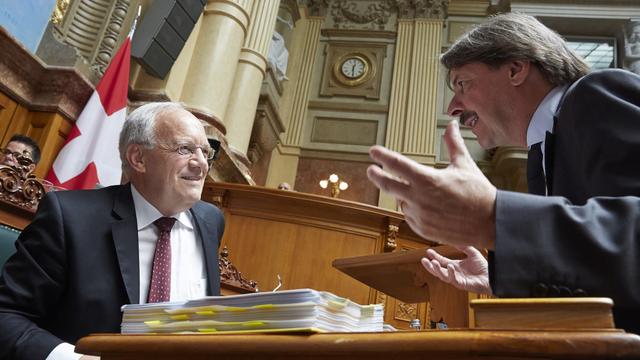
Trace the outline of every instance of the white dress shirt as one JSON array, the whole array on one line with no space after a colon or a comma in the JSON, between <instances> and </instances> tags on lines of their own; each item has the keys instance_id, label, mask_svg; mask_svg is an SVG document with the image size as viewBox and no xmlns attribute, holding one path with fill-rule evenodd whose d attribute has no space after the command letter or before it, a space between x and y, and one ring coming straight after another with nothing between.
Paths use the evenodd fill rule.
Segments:
<instances>
[{"instance_id":1,"label":"white dress shirt","mask_svg":"<svg viewBox=\"0 0 640 360\"><path fill-rule=\"evenodd\" d=\"M207 279L202 246L198 232L195 228L191 213L187 210L171 216L177 219L171 231L171 284L170 301L179 301L202 297L206 295ZM146 303L150 283L154 252L159 233L153 222L163 215L151 204L131 185L131 189L137 221L140 277L139 282L139 303ZM61 343L47 356L46 360L78 360L82 355L74 353L74 346L68 343Z\"/></svg>"},{"instance_id":2,"label":"white dress shirt","mask_svg":"<svg viewBox=\"0 0 640 360\"><path fill-rule=\"evenodd\" d=\"M563 95L568 87L568 86L557 86L549 92L538 106L529 124L527 132L527 145L529 149L535 144L541 142L542 160L543 171L546 175L545 160L544 162L545 152L545 141L546 131L553 133L554 116Z\"/></svg>"}]
</instances>

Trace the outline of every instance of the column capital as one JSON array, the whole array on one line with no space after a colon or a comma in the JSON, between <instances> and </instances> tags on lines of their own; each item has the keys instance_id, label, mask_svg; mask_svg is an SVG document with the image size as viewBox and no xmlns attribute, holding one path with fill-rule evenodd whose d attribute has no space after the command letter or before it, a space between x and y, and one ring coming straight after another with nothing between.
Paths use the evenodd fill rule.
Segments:
<instances>
[{"instance_id":1,"label":"column capital","mask_svg":"<svg viewBox=\"0 0 640 360\"><path fill-rule=\"evenodd\" d=\"M391 0L391 1L397 10L398 18L403 20L424 19L442 19L446 18L449 4L449 0Z\"/></svg>"},{"instance_id":2,"label":"column capital","mask_svg":"<svg viewBox=\"0 0 640 360\"><path fill-rule=\"evenodd\" d=\"M309 12L309 16L314 17L324 17L327 13L329 6L329 4L330 0L307 0L307 8Z\"/></svg>"},{"instance_id":3,"label":"column capital","mask_svg":"<svg viewBox=\"0 0 640 360\"><path fill-rule=\"evenodd\" d=\"M449 0L432 0L428 1L420 0L412 0L415 7L415 18L428 19L442 19L446 18Z\"/></svg>"}]
</instances>

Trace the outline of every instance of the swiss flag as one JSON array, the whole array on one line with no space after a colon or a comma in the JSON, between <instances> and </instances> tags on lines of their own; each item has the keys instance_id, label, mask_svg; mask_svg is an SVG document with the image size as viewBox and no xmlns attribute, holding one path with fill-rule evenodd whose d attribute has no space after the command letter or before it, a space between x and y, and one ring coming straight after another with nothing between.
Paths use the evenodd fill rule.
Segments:
<instances>
[{"instance_id":1,"label":"swiss flag","mask_svg":"<svg viewBox=\"0 0 640 360\"><path fill-rule=\"evenodd\" d=\"M46 179L55 185L68 189L93 189L98 184L105 186L119 184L121 180L121 162L118 149L119 134L123 126L126 116L127 93L130 64L130 37L127 37L114 57L85 107L72 128Z\"/></svg>"}]
</instances>

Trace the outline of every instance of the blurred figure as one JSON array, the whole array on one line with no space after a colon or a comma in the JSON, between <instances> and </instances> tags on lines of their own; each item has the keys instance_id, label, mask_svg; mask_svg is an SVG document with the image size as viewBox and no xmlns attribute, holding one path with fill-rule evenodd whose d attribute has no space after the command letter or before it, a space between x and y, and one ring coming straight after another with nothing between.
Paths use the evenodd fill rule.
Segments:
<instances>
[{"instance_id":1,"label":"blurred figure","mask_svg":"<svg viewBox=\"0 0 640 360\"><path fill-rule=\"evenodd\" d=\"M284 190L288 191L292 190L290 184L286 182L283 182L279 184L277 188L280 190Z\"/></svg>"},{"instance_id":2,"label":"blurred figure","mask_svg":"<svg viewBox=\"0 0 640 360\"><path fill-rule=\"evenodd\" d=\"M7 144L0 154L0 165L18 166L18 162L17 158L21 155L29 157L34 162L30 166L30 170L33 170L39 161L41 155L39 146L34 140L27 136L18 134L12 136Z\"/></svg>"}]
</instances>

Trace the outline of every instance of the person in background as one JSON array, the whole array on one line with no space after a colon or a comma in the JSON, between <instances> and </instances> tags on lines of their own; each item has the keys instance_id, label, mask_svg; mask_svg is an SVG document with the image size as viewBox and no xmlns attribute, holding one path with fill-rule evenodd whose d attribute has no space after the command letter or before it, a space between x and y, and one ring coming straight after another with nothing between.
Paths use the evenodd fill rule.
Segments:
<instances>
[{"instance_id":1,"label":"person in background","mask_svg":"<svg viewBox=\"0 0 640 360\"><path fill-rule=\"evenodd\" d=\"M16 242L17 252L6 263L0 277L0 359L34 360L43 359L78 359L82 355L74 353L74 344L78 339L91 333L120 331L121 316L120 307L125 304L183 300L210 295L219 295L220 283L217 254L224 229L224 219L220 210L211 204L200 201L203 186L214 154L207 140L204 128L198 119L177 103L151 103L139 107L128 115L120 135L119 150L124 172L128 175L129 183L92 190L50 192L43 198L33 221L20 235Z\"/></svg>"},{"instance_id":2,"label":"person in background","mask_svg":"<svg viewBox=\"0 0 640 360\"><path fill-rule=\"evenodd\" d=\"M279 184L277 188L280 190L291 190L291 188L290 184L286 182L283 182Z\"/></svg>"},{"instance_id":3,"label":"person in background","mask_svg":"<svg viewBox=\"0 0 640 360\"><path fill-rule=\"evenodd\" d=\"M585 62L574 53L560 36L531 16L512 13L495 16L460 38L441 56L454 94L447 111L472 130L481 146L487 149L499 146L526 146L530 148L527 170L529 194L497 190L478 168L464 144L457 121L448 124L444 137L452 162L445 170L426 167L381 146L370 148L371 159L383 167L369 166L367 176L378 188L397 197L410 227L422 237L456 246L468 256L463 260L451 260L430 249L421 263L431 273L443 280L465 290L505 297L535 297L584 296L609 297L614 301L613 313L616 326L631 332L640 332L640 164L636 156L640 153L640 76L624 70L610 69L591 72ZM488 262L476 248L489 248Z\"/></svg>"},{"instance_id":4,"label":"person in background","mask_svg":"<svg viewBox=\"0 0 640 360\"><path fill-rule=\"evenodd\" d=\"M19 134L16 134L12 136L7 144L0 154L0 164L5 165L14 166L14 167L18 165L18 156L23 155L28 157L34 162L30 166L30 170L33 170L39 161L41 156L39 145L34 140L27 136Z\"/></svg>"}]
</instances>

